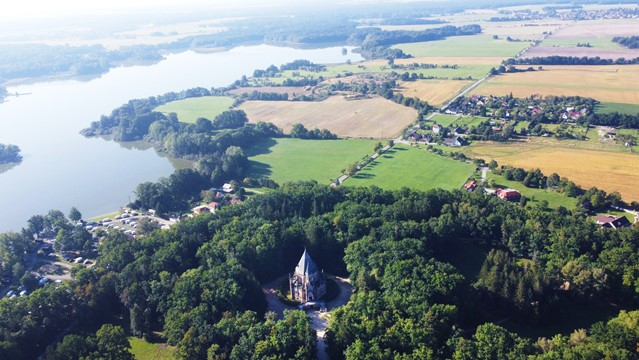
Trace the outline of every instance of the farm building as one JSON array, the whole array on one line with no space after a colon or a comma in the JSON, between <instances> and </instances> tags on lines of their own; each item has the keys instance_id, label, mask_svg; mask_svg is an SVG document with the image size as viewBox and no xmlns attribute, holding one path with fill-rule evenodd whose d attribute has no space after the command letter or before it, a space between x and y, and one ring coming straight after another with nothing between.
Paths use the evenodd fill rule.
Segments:
<instances>
[{"instance_id":1,"label":"farm building","mask_svg":"<svg viewBox=\"0 0 639 360\"><path fill-rule=\"evenodd\" d=\"M519 201L521 197L521 195L518 190L510 189L496 189L495 193L500 199L510 201Z\"/></svg>"},{"instance_id":2,"label":"farm building","mask_svg":"<svg viewBox=\"0 0 639 360\"><path fill-rule=\"evenodd\" d=\"M325 295L326 291L326 281L322 270L320 271L305 249L299 262L295 269L294 273L289 275L289 279L291 295L293 299L302 302L316 301Z\"/></svg>"},{"instance_id":3,"label":"farm building","mask_svg":"<svg viewBox=\"0 0 639 360\"><path fill-rule=\"evenodd\" d=\"M196 215L202 214L203 213L207 213L214 212L209 206L205 205L201 205L192 209L193 213Z\"/></svg>"},{"instance_id":4,"label":"farm building","mask_svg":"<svg viewBox=\"0 0 639 360\"><path fill-rule=\"evenodd\" d=\"M475 190L477 186L477 182L474 180L472 180L464 185L464 188L468 191L473 191Z\"/></svg>"},{"instance_id":5,"label":"farm building","mask_svg":"<svg viewBox=\"0 0 639 360\"><path fill-rule=\"evenodd\" d=\"M616 229L624 227L628 227L632 225L629 220L625 216L603 215L599 215L595 218L595 222L603 227L611 228Z\"/></svg>"}]
</instances>

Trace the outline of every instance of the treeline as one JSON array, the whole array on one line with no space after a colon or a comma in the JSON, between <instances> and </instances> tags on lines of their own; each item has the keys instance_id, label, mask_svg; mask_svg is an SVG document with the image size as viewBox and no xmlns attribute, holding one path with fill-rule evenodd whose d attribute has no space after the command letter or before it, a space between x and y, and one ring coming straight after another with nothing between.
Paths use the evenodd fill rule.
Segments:
<instances>
[{"instance_id":1,"label":"treeline","mask_svg":"<svg viewBox=\"0 0 639 360\"><path fill-rule=\"evenodd\" d=\"M385 31L378 28L362 28L358 29L351 34L348 39L348 44L359 46L355 51L360 53L365 59L384 58L406 58L411 57L398 49L391 49L390 46L402 43L409 43L441 40L447 37L452 36L473 35L481 32L481 27L478 25L466 25L459 27L448 25L440 28L421 30L423 31Z\"/></svg>"},{"instance_id":2,"label":"treeline","mask_svg":"<svg viewBox=\"0 0 639 360\"><path fill-rule=\"evenodd\" d=\"M21 152L20 148L16 145L8 144L0 144L0 164L13 163L22 161L22 157L20 153Z\"/></svg>"},{"instance_id":3,"label":"treeline","mask_svg":"<svg viewBox=\"0 0 639 360\"><path fill-rule=\"evenodd\" d=\"M289 63L283 64L279 67L271 65L265 69L258 69L254 70L253 75L254 78L269 77L274 77L283 72L289 70L300 70L314 72L320 72L326 70L326 66L319 64L315 64L308 60L296 60Z\"/></svg>"},{"instance_id":4,"label":"treeline","mask_svg":"<svg viewBox=\"0 0 639 360\"><path fill-rule=\"evenodd\" d=\"M133 99L115 109L108 115L102 115L99 121L95 121L90 124L90 127L81 131L84 136L109 135L113 135L116 141L126 141L141 140L144 136L152 122L166 118L163 114L152 112L155 108L166 103L183 99L197 97L221 95L223 90L200 88L189 89L179 92L169 92L158 96L154 96L144 99Z\"/></svg>"},{"instance_id":5,"label":"treeline","mask_svg":"<svg viewBox=\"0 0 639 360\"><path fill-rule=\"evenodd\" d=\"M337 139L337 136L326 129L321 130L316 128L311 130L306 129L303 124L298 123L293 125L289 135L294 138L307 139L315 139L320 140L318 139L328 140Z\"/></svg>"},{"instance_id":6,"label":"treeline","mask_svg":"<svg viewBox=\"0 0 639 360\"><path fill-rule=\"evenodd\" d=\"M95 75L105 73L113 67L131 62L148 61L160 61L163 57L156 48L139 45L132 47L125 47L118 50L110 51L99 45L85 46L53 46L38 44L17 44L13 45L0 45L0 67L2 71L0 82L12 79L37 77L53 75L69 75L73 76L84 75Z\"/></svg>"},{"instance_id":7,"label":"treeline","mask_svg":"<svg viewBox=\"0 0 639 360\"><path fill-rule=\"evenodd\" d=\"M626 37L618 36L612 38L612 41L630 49L635 49L639 48L639 36L630 36Z\"/></svg>"},{"instance_id":8,"label":"treeline","mask_svg":"<svg viewBox=\"0 0 639 360\"><path fill-rule=\"evenodd\" d=\"M600 58L599 56L593 57L585 57L565 56L551 55L553 56L521 58L510 58L503 63L506 65L618 65L635 64L639 63L639 58L627 59L622 57L615 60L606 58Z\"/></svg>"},{"instance_id":9,"label":"treeline","mask_svg":"<svg viewBox=\"0 0 639 360\"><path fill-rule=\"evenodd\" d=\"M289 97L288 93L263 92L254 91L250 92L242 93L239 98L242 100L249 100L254 101L252 100L265 101L288 101Z\"/></svg>"}]
</instances>

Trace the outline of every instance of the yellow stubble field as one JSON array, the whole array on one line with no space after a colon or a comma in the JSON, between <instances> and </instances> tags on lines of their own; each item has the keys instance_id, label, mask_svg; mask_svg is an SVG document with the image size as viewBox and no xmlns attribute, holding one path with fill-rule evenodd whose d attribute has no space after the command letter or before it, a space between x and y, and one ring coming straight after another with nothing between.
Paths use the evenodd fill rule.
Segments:
<instances>
[{"instance_id":1,"label":"yellow stubble field","mask_svg":"<svg viewBox=\"0 0 639 360\"><path fill-rule=\"evenodd\" d=\"M543 66L543 71L524 72L503 74L491 78L472 91L473 94L486 95L506 95L511 93L516 97L526 97L534 94L545 95L570 96L575 95L593 98L602 102L610 102L634 104L639 103L639 75L639 65L609 65L605 66Z\"/></svg>"},{"instance_id":2,"label":"yellow stubble field","mask_svg":"<svg viewBox=\"0 0 639 360\"><path fill-rule=\"evenodd\" d=\"M267 101L246 101L238 108L245 111L251 122L271 122L288 133L294 124L301 123L308 129L326 129L342 137L365 138L390 138L396 136L407 126L416 120L417 114L415 109L401 105L377 96L371 98L358 100L347 100L340 96L333 96L325 100L317 102Z\"/></svg>"},{"instance_id":3,"label":"yellow stubble field","mask_svg":"<svg viewBox=\"0 0 639 360\"><path fill-rule=\"evenodd\" d=\"M508 144L478 143L466 149L465 154L487 160L494 159L500 164L521 167L525 169L540 168L544 174L549 175L554 172L573 181L584 188L595 186L608 192L619 191L625 201L639 200L639 188L635 185L639 184L639 155L635 154L555 147L539 144Z\"/></svg>"},{"instance_id":4,"label":"yellow stubble field","mask_svg":"<svg viewBox=\"0 0 639 360\"><path fill-rule=\"evenodd\" d=\"M398 90L406 97L416 97L434 106L440 106L467 87L471 85L474 81L458 80L420 80L409 82L401 82Z\"/></svg>"}]
</instances>

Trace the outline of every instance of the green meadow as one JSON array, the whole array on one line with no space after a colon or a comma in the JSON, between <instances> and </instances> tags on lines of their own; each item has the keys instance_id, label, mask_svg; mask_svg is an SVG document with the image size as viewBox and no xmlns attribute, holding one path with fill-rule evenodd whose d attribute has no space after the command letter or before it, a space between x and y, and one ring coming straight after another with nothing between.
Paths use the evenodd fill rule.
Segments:
<instances>
[{"instance_id":1,"label":"green meadow","mask_svg":"<svg viewBox=\"0 0 639 360\"><path fill-rule=\"evenodd\" d=\"M466 125L470 127L475 127L479 125L479 124L484 121L488 119L484 117L474 116L464 116L445 114L437 114L430 120L444 126L451 126L453 127Z\"/></svg>"},{"instance_id":2,"label":"green meadow","mask_svg":"<svg viewBox=\"0 0 639 360\"><path fill-rule=\"evenodd\" d=\"M458 36L450 37L444 40L403 44L393 46L415 57L511 57L516 55L530 44L527 42L510 42L502 38L494 39L489 35L479 34L481 35Z\"/></svg>"},{"instance_id":3,"label":"green meadow","mask_svg":"<svg viewBox=\"0 0 639 360\"><path fill-rule=\"evenodd\" d=\"M174 359L175 348L164 343L151 343L143 339L135 337L130 337L129 342L131 346L131 352L136 360L169 360Z\"/></svg>"},{"instance_id":4,"label":"green meadow","mask_svg":"<svg viewBox=\"0 0 639 360\"><path fill-rule=\"evenodd\" d=\"M536 204L544 200L548 202L548 208L556 208L560 206L563 206L568 209L574 209L576 205L577 199L566 196L556 191L551 190L531 188L525 187L522 183L515 181L510 181L505 179L504 176L489 172L487 175L487 180L492 179L496 182L496 187L503 188L512 188L517 190L529 200L529 204Z\"/></svg>"},{"instance_id":5,"label":"green meadow","mask_svg":"<svg viewBox=\"0 0 639 360\"><path fill-rule=\"evenodd\" d=\"M412 148L405 145L399 144L368 165L344 182L344 186L366 186L375 185L385 189L399 189L403 187L408 187L423 190L438 188L451 190L460 188L475 169L475 166L431 153L424 150Z\"/></svg>"},{"instance_id":6,"label":"green meadow","mask_svg":"<svg viewBox=\"0 0 639 360\"><path fill-rule=\"evenodd\" d=\"M156 108L155 111L165 113L176 113L180 122L193 123L200 117L212 120L218 115L227 110L233 105L235 99L228 97L205 96L207 97L199 97L180 100L167 103Z\"/></svg>"},{"instance_id":7,"label":"green meadow","mask_svg":"<svg viewBox=\"0 0 639 360\"><path fill-rule=\"evenodd\" d=\"M246 151L250 162L249 175L255 178L267 176L280 184L287 182L301 180L315 180L320 183L327 184L341 176L342 170L346 169L348 165L361 160L365 156L373 154L373 147L379 141L371 140L306 140L286 138L264 140Z\"/></svg>"},{"instance_id":8,"label":"green meadow","mask_svg":"<svg viewBox=\"0 0 639 360\"><path fill-rule=\"evenodd\" d=\"M601 114L613 113L616 112L626 114L634 115L639 113L639 104L610 103L603 102L597 105L594 112Z\"/></svg>"},{"instance_id":9,"label":"green meadow","mask_svg":"<svg viewBox=\"0 0 639 360\"><path fill-rule=\"evenodd\" d=\"M607 37L597 38L556 38L550 37L544 40L541 44L541 46L547 46L570 47L577 47L578 42L582 44L588 43L594 48L598 49L615 50L621 50L626 49L619 44L612 42L612 36Z\"/></svg>"}]
</instances>

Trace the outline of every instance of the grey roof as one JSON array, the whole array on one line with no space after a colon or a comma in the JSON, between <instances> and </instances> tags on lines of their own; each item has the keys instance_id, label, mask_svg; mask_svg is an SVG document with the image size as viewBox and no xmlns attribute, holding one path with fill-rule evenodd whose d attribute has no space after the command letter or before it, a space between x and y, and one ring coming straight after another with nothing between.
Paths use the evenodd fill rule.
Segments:
<instances>
[{"instance_id":1,"label":"grey roof","mask_svg":"<svg viewBox=\"0 0 639 360\"><path fill-rule=\"evenodd\" d=\"M295 269L295 274L306 275L310 275L318 272L317 266L308 254L305 249Z\"/></svg>"}]
</instances>

